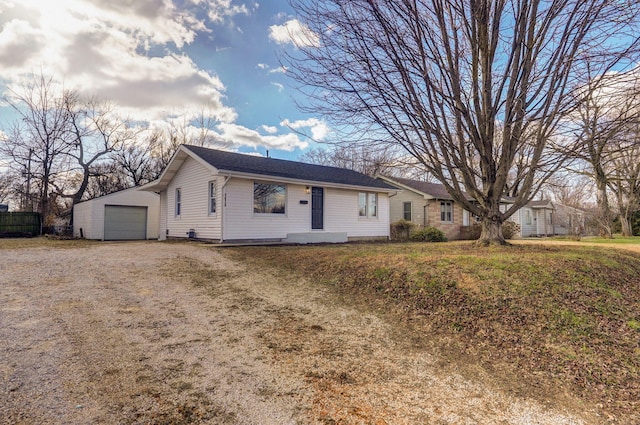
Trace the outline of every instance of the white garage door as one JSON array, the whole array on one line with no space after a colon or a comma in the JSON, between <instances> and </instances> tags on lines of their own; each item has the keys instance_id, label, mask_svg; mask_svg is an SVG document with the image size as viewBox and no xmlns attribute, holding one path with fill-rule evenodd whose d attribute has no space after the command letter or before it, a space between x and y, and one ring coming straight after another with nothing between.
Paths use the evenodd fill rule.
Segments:
<instances>
[{"instance_id":1,"label":"white garage door","mask_svg":"<svg viewBox=\"0 0 640 425\"><path fill-rule=\"evenodd\" d=\"M106 205L104 219L104 240L142 240L146 239L147 218L147 207L129 206Z\"/></svg>"}]
</instances>

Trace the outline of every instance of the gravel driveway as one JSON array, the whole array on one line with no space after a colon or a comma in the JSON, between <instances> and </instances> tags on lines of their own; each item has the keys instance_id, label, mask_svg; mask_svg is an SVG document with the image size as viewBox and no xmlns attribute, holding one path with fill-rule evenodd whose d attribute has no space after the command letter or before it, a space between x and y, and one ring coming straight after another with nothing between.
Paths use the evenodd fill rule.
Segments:
<instances>
[{"instance_id":1,"label":"gravel driveway","mask_svg":"<svg viewBox=\"0 0 640 425\"><path fill-rule=\"evenodd\" d=\"M519 399L493 387L490 379L479 371L473 380L439 366L440 362L425 350L413 348L394 333L389 324L371 313L364 313L338 298L327 288L265 270L254 270L224 257L224 251L200 244L143 242L88 244L80 248L0 250L0 423L23 424L260 424L591 424L595 418L577 408L566 412L552 411L533 401Z\"/></svg>"}]
</instances>

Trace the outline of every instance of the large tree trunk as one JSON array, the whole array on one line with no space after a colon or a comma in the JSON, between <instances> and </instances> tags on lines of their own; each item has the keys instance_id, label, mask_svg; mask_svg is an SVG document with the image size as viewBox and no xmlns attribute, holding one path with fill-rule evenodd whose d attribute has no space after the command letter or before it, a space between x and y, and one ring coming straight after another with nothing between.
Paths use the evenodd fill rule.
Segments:
<instances>
[{"instance_id":1,"label":"large tree trunk","mask_svg":"<svg viewBox=\"0 0 640 425\"><path fill-rule=\"evenodd\" d=\"M480 238L476 241L476 245L480 246L501 245L508 245L503 235L502 227L503 219L499 209L499 203L490 208L490 213L482 219L481 223L482 227Z\"/></svg>"},{"instance_id":2,"label":"large tree trunk","mask_svg":"<svg viewBox=\"0 0 640 425\"><path fill-rule=\"evenodd\" d=\"M623 236L628 237L633 236L633 234L631 222L630 218L625 215L626 214L621 214L620 217L621 224L622 230L622 234Z\"/></svg>"},{"instance_id":3,"label":"large tree trunk","mask_svg":"<svg viewBox=\"0 0 640 425\"><path fill-rule=\"evenodd\" d=\"M601 237L610 239L613 238L612 229L612 221L611 212L607 196L607 189L606 180L602 178L596 178L597 193L596 194L598 211L597 218L599 229L599 233Z\"/></svg>"}]
</instances>

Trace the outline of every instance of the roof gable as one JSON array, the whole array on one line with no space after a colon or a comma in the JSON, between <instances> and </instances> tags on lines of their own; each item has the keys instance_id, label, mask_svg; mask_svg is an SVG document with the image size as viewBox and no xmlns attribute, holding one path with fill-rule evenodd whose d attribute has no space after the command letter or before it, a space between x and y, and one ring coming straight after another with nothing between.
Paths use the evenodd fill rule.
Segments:
<instances>
[{"instance_id":1,"label":"roof gable","mask_svg":"<svg viewBox=\"0 0 640 425\"><path fill-rule=\"evenodd\" d=\"M428 182L395 177L392 178L388 177L383 177L388 181L392 183L396 183L407 189L411 190L423 195L429 196L435 199L448 200L453 200L452 196L447 191L444 185L436 183L432 183ZM471 199L471 197L465 193L464 195L467 199Z\"/></svg>"}]
</instances>

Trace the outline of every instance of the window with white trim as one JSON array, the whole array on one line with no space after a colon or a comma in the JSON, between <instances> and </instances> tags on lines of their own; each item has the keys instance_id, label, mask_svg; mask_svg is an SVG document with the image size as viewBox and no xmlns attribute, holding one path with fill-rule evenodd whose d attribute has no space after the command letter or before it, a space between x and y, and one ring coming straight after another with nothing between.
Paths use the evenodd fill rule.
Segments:
<instances>
[{"instance_id":1,"label":"window with white trim","mask_svg":"<svg viewBox=\"0 0 640 425\"><path fill-rule=\"evenodd\" d=\"M176 187L175 192L175 216L177 217L181 215L181 189Z\"/></svg>"},{"instance_id":2,"label":"window with white trim","mask_svg":"<svg viewBox=\"0 0 640 425\"><path fill-rule=\"evenodd\" d=\"M358 195L358 211L359 217L368 218L373 218L377 217L377 193L370 193L360 192Z\"/></svg>"},{"instance_id":3,"label":"window with white trim","mask_svg":"<svg viewBox=\"0 0 640 425\"><path fill-rule=\"evenodd\" d=\"M254 203L253 210L255 214L285 214L286 210L286 185L270 183L254 182Z\"/></svg>"},{"instance_id":4,"label":"window with white trim","mask_svg":"<svg viewBox=\"0 0 640 425\"><path fill-rule=\"evenodd\" d=\"M441 209L441 222L453 223L453 202L449 201L441 201L440 207Z\"/></svg>"},{"instance_id":5,"label":"window with white trim","mask_svg":"<svg viewBox=\"0 0 640 425\"><path fill-rule=\"evenodd\" d=\"M217 193L217 185L215 181L211 181L210 180L208 189L209 193L208 202L209 211L208 211L210 215L212 215L216 214L217 206L217 201L216 197Z\"/></svg>"},{"instance_id":6,"label":"window with white trim","mask_svg":"<svg viewBox=\"0 0 640 425\"><path fill-rule=\"evenodd\" d=\"M412 221L412 202L403 202L403 219L407 221Z\"/></svg>"}]
</instances>

